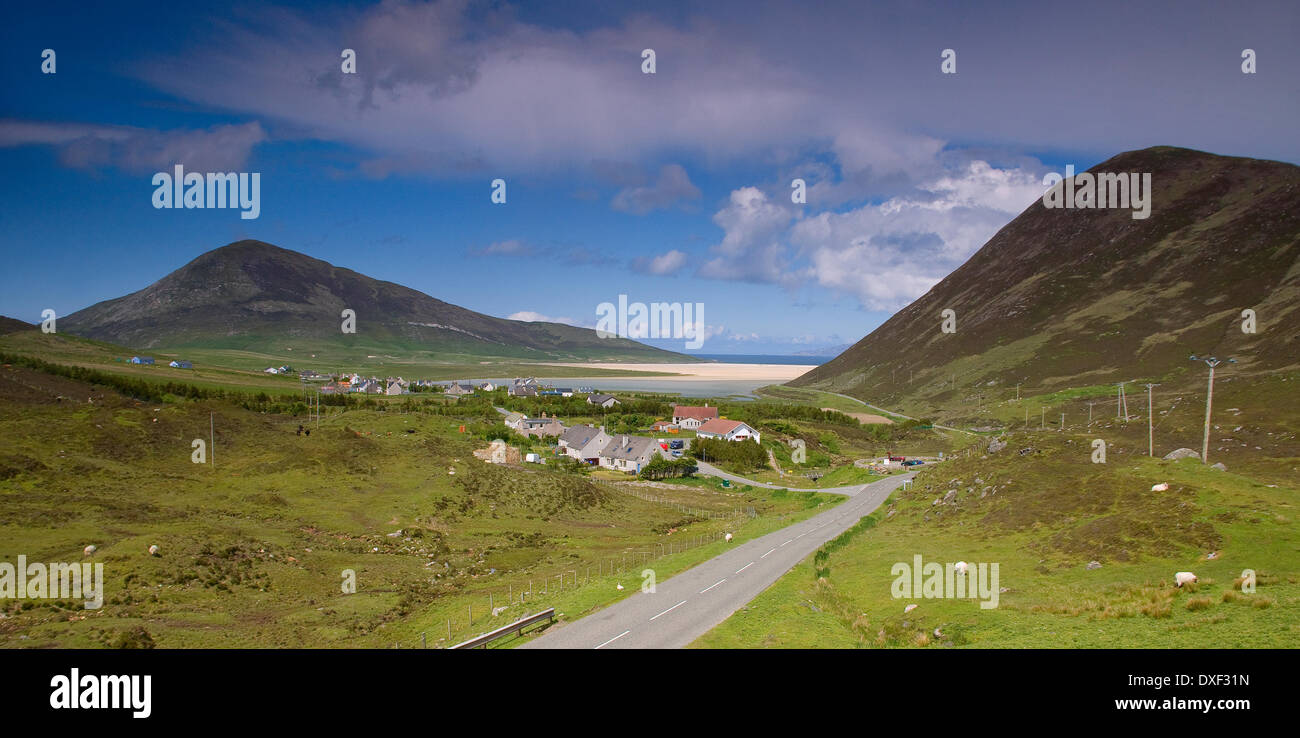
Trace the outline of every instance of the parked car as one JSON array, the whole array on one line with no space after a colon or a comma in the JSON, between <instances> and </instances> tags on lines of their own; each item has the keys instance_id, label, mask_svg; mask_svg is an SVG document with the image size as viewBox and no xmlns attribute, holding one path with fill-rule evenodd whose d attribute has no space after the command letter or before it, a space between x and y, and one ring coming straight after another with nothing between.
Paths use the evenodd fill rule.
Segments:
<instances>
[{"instance_id":1,"label":"parked car","mask_svg":"<svg viewBox=\"0 0 1300 738\"><path fill-rule=\"evenodd\" d=\"M680 439L670 440L670 449L684 449L684 441Z\"/></svg>"},{"instance_id":2,"label":"parked car","mask_svg":"<svg viewBox=\"0 0 1300 738\"><path fill-rule=\"evenodd\" d=\"M913 466L925 464L920 460L913 460L909 460L902 462L902 466Z\"/></svg>"}]
</instances>

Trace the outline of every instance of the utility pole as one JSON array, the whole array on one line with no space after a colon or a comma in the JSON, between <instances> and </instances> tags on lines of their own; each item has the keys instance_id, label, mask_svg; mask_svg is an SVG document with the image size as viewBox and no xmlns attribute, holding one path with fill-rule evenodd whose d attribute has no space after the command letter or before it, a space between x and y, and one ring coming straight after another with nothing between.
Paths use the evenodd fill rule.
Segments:
<instances>
[{"instance_id":1,"label":"utility pole","mask_svg":"<svg viewBox=\"0 0 1300 738\"><path fill-rule=\"evenodd\" d=\"M1202 462L1208 464L1208 449L1214 377L1216 367L1223 362L1214 357L1199 357L1192 355L1188 360L1195 361L1200 360L1205 362L1210 369L1209 373L1203 441ZM1225 360L1230 363L1237 363L1234 358Z\"/></svg>"},{"instance_id":2,"label":"utility pole","mask_svg":"<svg viewBox=\"0 0 1300 738\"><path fill-rule=\"evenodd\" d=\"M1019 382L1016 386L1016 401L1019 402L1020 398L1020 386Z\"/></svg>"},{"instance_id":3,"label":"utility pole","mask_svg":"<svg viewBox=\"0 0 1300 738\"><path fill-rule=\"evenodd\" d=\"M1061 414L1060 429L1060 431L1063 432L1065 426L1064 425L1064 420L1065 414L1063 411Z\"/></svg>"},{"instance_id":4,"label":"utility pole","mask_svg":"<svg viewBox=\"0 0 1300 738\"><path fill-rule=\"evenodd\" d=\"M208 452L208 458L212 469L215 470L215 445L214 422L214 414L210 412L210 440Z\"/></svg>"}]
</instances>

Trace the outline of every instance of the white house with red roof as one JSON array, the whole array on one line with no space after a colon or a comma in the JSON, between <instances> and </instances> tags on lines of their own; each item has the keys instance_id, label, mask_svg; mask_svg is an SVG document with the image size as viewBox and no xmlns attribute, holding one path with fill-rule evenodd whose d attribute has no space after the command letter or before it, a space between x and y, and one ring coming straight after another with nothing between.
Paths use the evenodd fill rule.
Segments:
<instances>
[{"instance_id":1,"label":"white house with red roof","mask_svg":"<svg viewBox=\"0 0 1300 738\"><path fill-rule=\"evenodd\" d=\"M709 420L718 418L718 408L706 405L702 406L673 406L673 422L683 429L692 430L698 429L701 425Z\"/></svg>"},{"instance_id":2,"label":"white house with red roof","mask_svg":"<svg viewBox=\"0 0 1300 738\"><path fill-rule=\"evenodd\" d=\"M762 438L757 431L742 421L714 418L703 423L696 429L696 436L700 438L708 438L735 441L752 440L758 443Z\"/></svg>"}]
</instances>

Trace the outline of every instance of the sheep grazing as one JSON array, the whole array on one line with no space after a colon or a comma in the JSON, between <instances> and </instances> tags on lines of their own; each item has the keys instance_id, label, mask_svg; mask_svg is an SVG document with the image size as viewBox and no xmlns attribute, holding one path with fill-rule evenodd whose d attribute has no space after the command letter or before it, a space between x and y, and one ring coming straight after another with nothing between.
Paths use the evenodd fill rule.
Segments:
<instances>
[{"instance_id":1,"label":"sheep grazing","mask_svg":"<svg viewBox=\"0 0 1300 738\"><path fill-rule=\"evenodd\" d=\"M1186 584L1195 583L1199 581L1197 576L1193 573L1184 571L1175 573L1175 586L1180 588Z\"/></svg>"},{"instance_id":2,"label":"sheep grazing","mask_svg":"<svg viewBox=\"0 0 1300 738\"><path fill-rule=\"evenodd\" d=\"M97 549L95 545L91 544L86 546L83 550L83 554L86 556L90 556L94 554Z\"/></svg>"},{"instance_id":3,"label":"sheep grazing","mask_svg":"<svg viewBox=\"0 0 1300 738\"><path fill-rule=\"evenodd\" d=\"M159 556L160 552L160 549L158 545L154 544L149 546L148 553L152 556Z\"/></svg>"},{"instance_id":4,"label":"sheep grazing","mask_svg":"<svg viewBox=\"0 0 1300 738\"><path fill-rule=\"evenodd\" d=\"M620 582L619 584L616 585L616 589L619 591L621 591L624 589L623 584L622 586Z\"/></svg>"},{"instance_id":5,"label":"sheep grazing","mask_svg":"<svg viewBox=\"0 0 1300 738\"><path fill-rule=\"evenodd\" d=\"M1169 483L1161 483L1152 486L1151 489L1152 492L1163 492L1169 489Z\"/></svg>"},{"instance_id":6,"label":"sheep grazing","mask_svg":"<svg viewBox=\"0 0 1300 738\"><path fill-rule=\"evenodd\" d=\"M963 576L967 575L968 568L968 564L963 561L958 561L954 566L954 570L959 574Z\"/></svg>"},{"instance_id":7,"label":"sheep grazing","mask_svg":"<svg viewBox=\"0 0 1300 738\"><path fill-rule=\"evenodd\" d=\"M730 542L732 541L733 537L734 536L730 533L726 533L725 536L725 541L729 543Z\"/></svg>"}]
</instances>

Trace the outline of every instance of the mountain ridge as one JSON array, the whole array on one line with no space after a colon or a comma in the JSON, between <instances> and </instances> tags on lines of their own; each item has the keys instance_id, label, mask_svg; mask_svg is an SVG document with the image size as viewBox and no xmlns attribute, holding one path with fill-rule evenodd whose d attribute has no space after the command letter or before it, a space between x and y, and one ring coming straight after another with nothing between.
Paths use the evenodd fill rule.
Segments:
<instances>
[{"instance_id":1,"label":"mountain ridge","mask_svg":"<svg viewBox=\"0 0 1300 738\"><path fill-rule=\"evenodd\" d=\"M599 338L593 330L554 323L517 321L485 315L436 298L400 284L376 279L301 253L256 240L242 240L208 251L141 290L95 304L61 319L60 328L71 333L139 349L200 347L266 351L291 340L309 346L375 351L438 352L476 356L551 360L601 358L670 361L690 361L685 356L622 338ZM356 333L342 333L344 309L354 310Z\"/></svg>"},{"instance_id":2,"label":"mountain ridge","mask_svg":"<svg viewBox=\"0 0 1300 738\"><path fill-rule=\"evenodd\" d=\"M1161 146L1119 154L1087 170L1091 172L1151 172L1153 209L1147 220L1132 219L1130 209L1047 209L1039 199L999 231L964 264L838 357L790 383L884 401L910 399L930 408L955 402L974 385L1008 387L1020 383L1046 389L1184 374L1189 368L1188 355L1215 352L1240 358L1239 371L1269 371L1300 366L1300 337L1285 328L1300 307L1300 166ZM1259 328L1253 335L1240 331L1243 309L1256 310ZM956 332L941 332L942 310L956 312Z\"/></svg>"}]
</instances>

